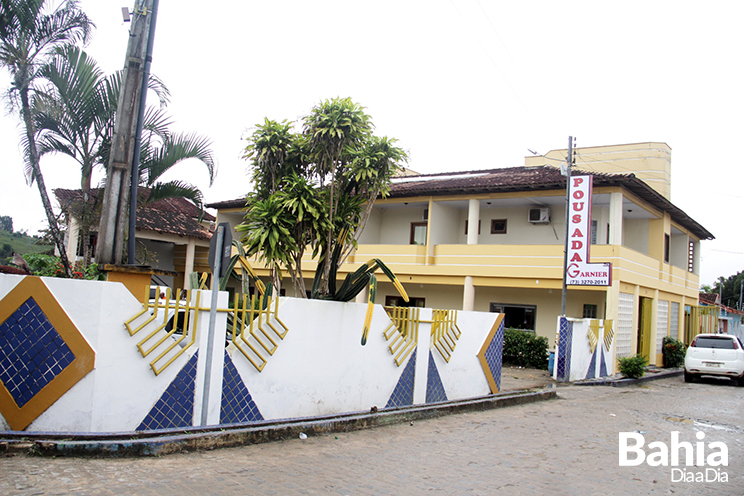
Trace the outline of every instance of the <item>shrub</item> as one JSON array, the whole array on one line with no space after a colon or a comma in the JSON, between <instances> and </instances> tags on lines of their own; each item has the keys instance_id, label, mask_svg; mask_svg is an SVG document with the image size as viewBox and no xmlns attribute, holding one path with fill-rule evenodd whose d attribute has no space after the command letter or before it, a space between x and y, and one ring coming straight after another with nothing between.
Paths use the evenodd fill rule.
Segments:
<instances>
[{"instance_id":1,"label":"shrub","mask_svg":"<svg viewBox=\"0 0 744 496\"><path fill-rule=\"evenodd\" d=\"M548 342L547 338L537 335L531 331L524 331L517 329L505 329L503 353L503 362L506 363L519 366L546 370L548 367Z\"/></svg>"},{"instance_id":2,"label":"shrub","mask_svg":"<svg viewBox=\"0 0 744 496\"><path fill-rule=\"evenodd\" d=\"M663 338L662 344L663 360L664 367L670 368L681 367L684 363L687 347L683 342L667 336Z\"/></svg>"},{"instance_id":3,"label":"shrub","mask_svg":"<svg viewBox=\"0 0 744 496\"><path fill-rule=\"evenodd\" d=\"M58 257L40 254L28 254L23 257L28 263L32 273L37 276L56 277L65 277L62 263ZM104 280L104 274L99 271L97 264L93 263L86 269L83 267L83 263L79 260L72 267L74 279L100 280Z\"/></svg>"},{"instance_id":4,"label":"shrub","mask_svg":"<svg viewBox=\"0 0 744 496\"><path fill-rule=\"evenodd\" d=\"M59 262L59 258L50 255L38 254L26 254L23 258L25 259L34 275L41 276L54 277L57 269L57 265Z\"/></svg>"},{"instance_id":5,"label":"shrub","mask_svg":"<svg viewBox=\"0 0 744 496\"><path fill-rule=\"evenodd\" d=\"M645 373L648 362L647 357L640 355L636 355L629 357L618 358L620 372L624 377L631 378L641 378Z\"/></svg>"}]
</instances>

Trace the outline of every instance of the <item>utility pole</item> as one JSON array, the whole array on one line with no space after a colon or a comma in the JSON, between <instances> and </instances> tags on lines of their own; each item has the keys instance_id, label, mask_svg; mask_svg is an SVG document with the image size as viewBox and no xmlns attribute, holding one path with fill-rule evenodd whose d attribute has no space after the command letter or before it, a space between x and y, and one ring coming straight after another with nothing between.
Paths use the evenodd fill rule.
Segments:
<instances>
[{"instance_id":1,"label":"utility pole","mask_svg":"<svg viewBox=\"0 0 744 496\"><path fill-rule=\"evenodd\" d=\"M126 55L123 79L118 102L111 147L109 163L107 167L107 179L102 206L102 210L97 247L96 260L99 264L121 264L122 258L130 196L130 183L139 116L140 100L145 98L143 88L147 89L147 82L143 83L149 40L153 34L150 25L155 22L155 10L158 0L137 0L135 4L134 19L129 33L130 37ZM133 237L135 233L130 231L129 235ZM136 202L136 197L131 200Z\"/></svg>"},{"instance_id":2,"label":"utility pole","mask_svg":"<svg viewBox=\"0 0 744 496\"><path fill-rule=\"evenodd\" d=\"M567 283L568 250L569 236L569 224L570 202L570 198L569 194L570 190L571 168L573 163L573 137L569 135L568 142L568 151L566 159L566 196L565 219L565 232L564 251L563 272L562 295L561 314L564 318L566 315Z\"/></svg>"}]
</instances>

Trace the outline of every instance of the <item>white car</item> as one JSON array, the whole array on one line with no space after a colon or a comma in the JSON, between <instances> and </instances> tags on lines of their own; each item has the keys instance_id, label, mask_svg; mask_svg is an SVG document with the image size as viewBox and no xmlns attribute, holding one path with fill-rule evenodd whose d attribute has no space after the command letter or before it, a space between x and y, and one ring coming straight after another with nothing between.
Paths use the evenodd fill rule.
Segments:
<instances>
[{"instance_id":1,"label":"white car","mask_svg":"<svg viewBox=\"0 0 744 496\"><path fill-rule=\"evenodd\" d=\"M686 352L684 376L685 382L693 382L695 378L704 375L728 377L737 381L740 386L744 386L744 346L736 336L724 334L699 334L693 340Z\"/></svg>"}]
</instances>

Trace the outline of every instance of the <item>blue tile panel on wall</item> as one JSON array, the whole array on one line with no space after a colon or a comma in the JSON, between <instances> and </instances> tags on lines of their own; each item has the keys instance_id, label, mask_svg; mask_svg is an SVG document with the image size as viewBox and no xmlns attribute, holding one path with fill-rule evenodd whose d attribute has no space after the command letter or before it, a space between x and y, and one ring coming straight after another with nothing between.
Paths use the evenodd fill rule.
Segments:
<instances>
[{"instance_id":1,"label":"blue tile panel on wall","mask_svg":"<svg viewBox=\"0 0 744 496\"><path fill-rule=\"evenodd\" d=\"M221 424L234 423L252 422L262 420L262 415L252 398L240 375L231 359L229 354L225 351L220 421Z\"/></svg>"},{"instance_id":2,"label":"blue tile panel on wall","mask_svg":"<svg viewBox=\"0 0 744 496\"><path fill-rule=\"evenodd\" d=\"M198 353L195 353L172 381L136 430L146 430L172 428L192 426L194 405L197 358Z\"/></svg>"},{"instance_id":3,"label":"blue tile panel on wall","mask_svg":"<svg viewBox=\"0 0 744 496\"><path fill-rule=\"evenodd\" d=\"M497 388L500 390L500 382L501 378L503 354L504 335L505 331L504 322L503 319L498 329L495 334L484 355L486 361L488 365L489 369Z\"/></svg>"},{"instance_id":4,"label":"blue tile panel on wall","mask_svg":"<svg viewBox=\"0 0 744 496\"><path fill-rule=\"evenodd\" d=\"M399 380L385 408L392 408L413 405L416 357L417 353L416 348L411 355L407 364L403 371Z\"/></svg>"},{"instance_id":5,"label":"blue tile panel on wall","mask_svg":"<svg viewBox=\"0 0 744 496\"><path fill-rule=\"evenodd\" d=\"M432 353L430 351L429 356L429 360L427 382L426 403L431 403L447 401L448 399Z\"/></svg>"},{"instance_id":6,"label":"blue tile panel on wall","mask_svg":"<svg viewBox=\"0 0 744 496\"><path fill-rule=\"evenodd\" d=\"M570 378L571 352L573 327L573 322L562 316L560 320L559 343L559 349L556 366L556 376L558 381L568 381Z\"/></svg>"},{"instance_id":7,"label":"blue tile panel on wall","mask_svg":"<svg viewBox=\"0 0 744 496\"><path fill-rule=\"evenodd\" d=\"M599 355L600 360L601 358L601 346L597 346L592 356L589 367L586 374L585 379L594 378L596 373L596 363Z\"/></svg>"},{"instance_id":8,"label":"blue tile panel on wall","mask_svg":"<svg viewBox=\"0 0 744 496\"><path fill-rule=\"evenodd\" d=\"M608 376L606 364L606 360L604 358L603 360L604 352L601 347L602 346L598 346L599 350L600 368L600 377L606 377Z\"/></svg>"},{"instance_id":9,"label":"blue tile panel on wall","mask_svg":"<svg viewBox=\"0 0 744 496\"><path fill-rule=\"evenodd\" d=\"M70 364L74 361L75 356L34 299L29 297L23 304L0 325L0 380L13 398L20 409Z\"/></svg>"}]
</instances>

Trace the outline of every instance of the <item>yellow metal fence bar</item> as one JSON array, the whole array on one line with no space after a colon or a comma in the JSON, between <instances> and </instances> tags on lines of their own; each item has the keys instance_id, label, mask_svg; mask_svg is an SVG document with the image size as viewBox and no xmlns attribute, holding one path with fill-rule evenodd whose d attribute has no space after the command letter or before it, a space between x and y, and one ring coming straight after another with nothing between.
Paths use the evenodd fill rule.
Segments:
<instances>
[{"instance_id":1,"label":"yellow metal fence bar","mask_svg":"<svg viewBox=\"0 0 744 496\"><path fill-rule=\"evenodd\" d=\"M419 317L420 309L416 307L385 307L388 314L391 319L391 323L383 334L386 340L394 339L388 348L393 356L397 366L401 365L415 348L418 338L418 329L420 321Z\"/></svg>"},{"instance_id":2,"label":"yellow metal fence bar","mask_svg":"<svg viewBox=\"0 0 744 496\"><path fill-rule=\"evenodd\" d=\"M451 310L438 310L434 309L432 316L432 322L431 334L433 347L438 350L443 359L447 362L449 362L454 351L461 333L456 321L457 315L457 311Z\"/></svg>"},{"instance_id":3,"label":"yellow metal fence bar","mask_svg":"<svg viewBox=\"0 0 744 496\"><path fill-rule=\"evenodd\" d=\"M157 377L158 375L170 365L180 356L195 343L196 335L195 329L197 328L200 299L201 294L197 292L196 297L194 312L193 324L189 332L189 305L191 301L191 289L186 294L187 309L184 313L183 334L180 338L173 342L150 363L151 368ZM154 365L163 358L182 342L186 339L188 333L190 339L186 345L179 350L159 368ZM176 312L173 329L177 329L178 321L178 314Z\"/></svg>"},{"instance_id":4,"label":"yellow metal fence bar","mask_svg":"<svg viewBox=\"0 0 744 496\"><path fill-rule=\"evenodd\" d=\"M279 297L268 297L266 301L266 308L263 307L262 298L253 295L249 301L245 295L241 305L236 297L235 304L235 321L233 325L233 343L257 370L261 372L267 363L267 359L259 350L260 346L269 356L273 355L278 348L278 342L264 326L264 323L279 339L283 340L289 329L278 316ZM271 322L271 316L280 325L284 332L279 331ZM241 341L248 347L255 356L251 356L245 348L241 345ZM237 332L238 320L240 324L240 333ZM248 324L247 329L248 333L246 336L246 320ZM272 302L275 306L272 312Z\"/></svg>"},{"instance_id":5,"label":"yellow metal fence bar","mask_svg":"<svg viewBox=\"0 0 744 496\"><path fill-rule=\"evenodd\" d=\"M232 337L232 341L235 346L256 369L261 372L268 361L261 354L245 337L245 329L246 313L248 313L252 328L253 322L253 304L255 301L255 296L249 301L247 295L243 295L242 304L240 306L239 296L235 295L234 313L235 317L233 321ZM261 362L259 363L241 346L240 341L244 342ZM251 304L249 311L246 311L246 305ZM238 326L240 330L238 333Z\"/></svg>"},{"instance_id":6,"label":"yellow metal fence bar","mask_svg":"<svg viewBox=\"0 0 744 496\"><path fill-rule=\"evenodd\" d=\"M201 293L197 290L194 305L192 305L192 291L171 290L167 289L164 300L160 298L160 289L158 286L154 300L149 298L150 287L146 291L143 309L123 323L131 337L150 326L160 318L160 311L164 320L135 345L142 356L147 357L158 350L158 354L150 363L150 367L157 376L196 342L196 331L199 320L199 311L210 311L201 307ZM272 356L278 346L278 341L272 334L283 340L289 329L279 317L279 297L267 297L265 309L262 304L263 300L254 296L249 299L245 295L241 303L236 296L234 309L217 308L216 312L227 312L233 316L232 335L234 344L256 369L260 372L266 364L266 359L261 349ZM151 309L153 313L135 328L134 323ZM183 335L179 337L174 336L179 330L180 322ZM174 322L171 330L165 330L170 321ZM170 357L161 366L157 364L166 358ZM177 352L172 353L177 346L182 346ZM185 292L185 302L180 298ZM272 324L272 318L277 325Z\"/></svg>"}]
</instances>

